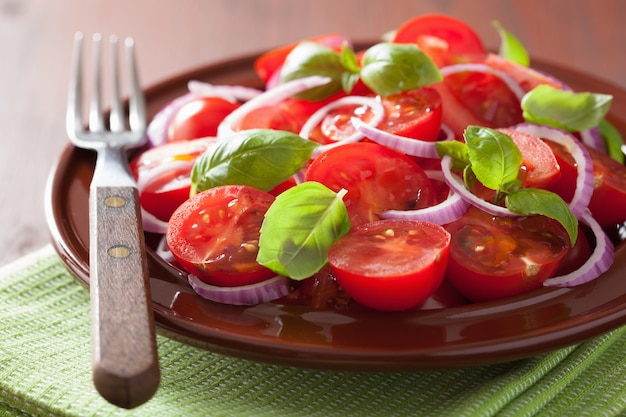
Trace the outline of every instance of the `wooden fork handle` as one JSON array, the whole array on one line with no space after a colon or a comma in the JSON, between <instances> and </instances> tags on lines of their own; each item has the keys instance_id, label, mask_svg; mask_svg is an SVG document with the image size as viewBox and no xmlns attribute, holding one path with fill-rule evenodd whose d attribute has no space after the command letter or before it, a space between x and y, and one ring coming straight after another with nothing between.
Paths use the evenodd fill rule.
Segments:
<instances>
[{"instance_id":1,"label":"wooden fork handle","mask_svg":"<svg viewBox=\"0 0 626 417\"><path fill-rule=\"evenodd\" d=\"M140 213L137 188L133 186L101 186L92 184L90 195L90 289L92 316L92 337L93 381L100 394L111 403L124 408L132 408L150 399L158 387L160 378L147 266L143 252L144 244L142 231L139 223Z\"/></svg>"}]
</instances>

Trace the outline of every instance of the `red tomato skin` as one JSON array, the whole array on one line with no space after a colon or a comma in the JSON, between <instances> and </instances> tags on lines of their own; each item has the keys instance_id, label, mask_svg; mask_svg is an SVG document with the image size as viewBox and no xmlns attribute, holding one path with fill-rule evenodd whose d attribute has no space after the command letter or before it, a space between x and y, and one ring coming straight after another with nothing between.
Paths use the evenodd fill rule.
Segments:
<instances>
[{"instance_id":1,"label":"red tomato skin","mask_svg":"<svg viewBox=\"0 0 626 417\"><path fill-rule=\"evenodd\" d=\"M564 230L556 223L548 219L537 216L513 220L494 217L475 208L471 208L463 218L445 226L452 236L450 256L446 273L446 279L465 297L473 302L491 301L521 294L542 287L543 281L554 275L569 249L569 240ZM536 266L530 271L521 256L530 256Z\"/></svg>"},{"instance_id":2,"label":"red tomato skin","mask_svg":"<svg viewBox=\"0 0 626 417\"><path fill-rule=\"evenodd\" d=\"M555 183L560 179L560 167L552 149L543 141L538 137L513 129L502 128L497 130L509 136L517 146L522 154L523 159L522 164L525 174L523 180L524 187L546 188Z\"/></svg>"},{"instance_id":3,"label":"red tomato skin","mask_svg":"<svg viewBox=\"0 0 626 417\"><path fill-rule=\"evenodd\" d=\"M440 226L432 223L392 219L365 224L353 229L334 243L328 254L331 270L340 286L348 295L361 304L380 311L401 311L417 307L433 295L442 283L448 261L450 245L450 235ZM380 244L384 240L390 242ZM393 231L391 237L388 231ZM393 239L400 239L400 243Z\"/></svg>"},{"instance_id":4,"label":"red tomato skin","mask_svg":"<svg viewBox=\"0 0 626 417\"><path fill-rule=\"evenodd\" d=\"M610 227L626 222L626 167L600 151L587 147L593 162L594 184L594 190L588 207L596 221L603 227ZM558 194L566 201L571 201L575 190L577 174L577 170L573 157L561 146L551 141L546 141L553 151L561 168L561 179L550 187L550 190Z\"/></svg>"},{"instance_id":5,"label":"red tomato skin","mask_svg":"<svg viewBox=\"0 0 626 417\"><path fill-rule=\"evenodd\" d=\"M451 16L439 14L425 14L413 18L407 21L396 30L393 41L397 43L415 43L432 58L438 66L448 65L475 56L481 56L485 54L485 50L482 40L474 30L464 22Z\"/></svg>"},{"instance_id":6,"label":"red tomato skin","mask_svg":"<svg viewBox=\"0 0 626 417\"><path fill-rule=\"evenodd\" d=\"M595 188L588 207L596 221L603 227L609 227L626 222L626 167L602 152L594 149L588 149L593 159L594 180Z\"/></svg>"},{"instance_id":7,"label":"red tomato skin","mask_svg":"<svg viewBox=\"0 0 626 417\"><path fill-rule=\"evenodd\" d=\"M316 157L310 165L305 175L305 181L318 181L337 193L344 187L348 192L344 199L353 226L381 219L377 213L392 209L403 210L426 207L433 204L435 195L432 185L425 172L414 160L403 154L375 143L367 142L347 144L330 149Z\"/></svg>"},{"instance_id":8,"label":"red tomato skin","mask_svg":"<svg viewBox=\"0 0 626 417\"><path fill-rule=\"evenodd\" d=\"M218 127L225 117L241 105L218 97L200 97L185 104L175 113L167 129L167 142L188 140L207 137L216 136Z\"/></svg>"},{"instance_id":9,"label":"red tomato skin","mask_svg":"<svg viewBox=\"0 0 626 417\"><path fill-rule=\"evenodd\" d=\"M256 59L254 65L255 72L264 83L267 83L282 66L286 58L289 54L300 42L295 42L290 44L284 45L273 49L263 54ZM344 43L348 41L346 38L338 34L327 34L306 39L309 41L325 45L339 51Z\"/></svg>"},{"instance_id":10,"label":"red tomato skin","mask_svg":"<svg viewBox=\"0 0 626 417\"><path fill-rule=\"evenodd\" d=\"M134 157L130 164L130 170L138 184L143 184L140 191L140 203L145 210L154 215L160 220L167 221L178 206L188 199L191 185L189 176L195 160L200 155L215 142L215 138L203 138L186 141L174 142L168 142L162 145L148 149ZM144 184L144 179L152 174L151 171L158 169L164 171L151 181ZM171 165L170 169L162 169L167 165ZM180 162L187 162L187 164L180 164Z\"/></svg>"},{"instance_id":11,"label":"red tomato skin","mask_svg":"<svg viewBox=\"0 0 626 417\"><path fill-rule=\"evenodd\" d=\"M179 207L173 214L169 222L166 237L168 246L172 254L185 270L212 285L228 287L253 284L274 277L275 273L256 262L258 247L249 248L258 243L263 216L274 200L274 196L261 190L246 186L227 185L215 187L197 194Z\"/></svg>"}]
</instances>

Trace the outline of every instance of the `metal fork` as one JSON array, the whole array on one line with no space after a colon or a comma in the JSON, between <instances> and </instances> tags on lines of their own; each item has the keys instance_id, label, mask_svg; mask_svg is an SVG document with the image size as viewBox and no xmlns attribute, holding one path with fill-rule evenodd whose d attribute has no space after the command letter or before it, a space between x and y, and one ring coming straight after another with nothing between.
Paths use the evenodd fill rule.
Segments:
<instances>
[{"instance_id":1,"label":"metal fork","mask_svg":"<svg viewBox=\"0 0 626 417\"><path fill-rule=\"evenodd\" d=\"M108 129L106 125L101 102L101 36L97 33L93 38L93 62L95 75L87 130L82 117L82 55L83 35L77 33L74 42L73 72L69 92L66 125L71 142L77 147L96 150L97 160L90 188L89 212L90 254L90 295L91 299L93 382L100 394L111 403L124 408L132 408L150 399L158 388L160 377L148 275L137 188L128 168L126 149L145 144L146 117L145 103L138 79L133 42L129 37L125 42L131 77L132 91L129 99L128 128L120 94L117 37L111 37L113 72L113 92Z\"/></svg>"}]
</instances>

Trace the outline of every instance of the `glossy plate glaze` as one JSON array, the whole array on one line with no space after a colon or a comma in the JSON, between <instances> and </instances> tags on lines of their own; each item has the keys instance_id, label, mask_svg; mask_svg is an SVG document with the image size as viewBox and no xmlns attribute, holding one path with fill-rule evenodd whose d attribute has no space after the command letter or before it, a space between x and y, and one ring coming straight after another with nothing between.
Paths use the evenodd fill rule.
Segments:
<instances>
[{"instance_id":1,"label":"glossy plate glaze","mask_svg":"<svg viewBox=\"0 0 626 417\"><path fill-rule=\"evenodd\" d=\"M426 309L391 314L360 310L336 311L275 302L246 307L222 305L207 301L195 295L181 272L161 260L152 250L148 251L153 305L157 329L160 333L186 343L216 352L254 360L304 367L366 371L381 370L420 370L462 367L514 360L573 344L614 329L626 322L626 246L619 245L615 263L609 271L595 281L572 289L556 288L543 289L501 301L441 308L431 302ZM94 154L68 146L50 175L46 198L46 212L54 246L64 262L82 284L88 286L88 189L94 166ZM255 57L251 56L212 65L186 73L148 89L146 95L150 116L172 99L186 92L186 81L193 79L219 84L234 84L261 87L252 66ZM600 80L553 65L535 63L536 67L556 76L576 90L614 94L610 119L620 131L626 132L626 92Z\"/></svg>"}]
</instances>

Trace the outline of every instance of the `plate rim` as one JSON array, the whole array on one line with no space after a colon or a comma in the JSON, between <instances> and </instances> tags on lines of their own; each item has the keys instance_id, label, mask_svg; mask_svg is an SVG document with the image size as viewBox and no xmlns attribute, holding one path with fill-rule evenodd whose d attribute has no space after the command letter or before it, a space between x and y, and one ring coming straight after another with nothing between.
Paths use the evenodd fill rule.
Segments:
<instances>
[{"instance_id":1,"label":"plate rim","mask_svg":"<svg viewBox=\"0 0 626 417\"><path fill-rule=\"evenodd\" d=\"M181 323L162 305L153 303L158 332L179 341L215 352L258 361L313 368L366 371L442 369L491 364L524 358L571 345L612 330L626 322L626 293L613 301L616 306L602 305L607 308L604 314L587 323L582 315L571 319L577 326L563 326L562 322L549 326L544 326L530 335L536 343L520 343L520 337L508 337L493 344L493 340L483 340L462 346L463 355L457 354L459 347L438 348L438 352L431 349L396 350L366 349L354 350L335 346L288 343L277 344L269 340L239 334L224 336L218 332L198 339L191 328L180 328ZM80 258L64 240L62 228L56 219L59 214L54 203L54 195L59 186L60 177L74 152L82 152L68 144L54 165L48 177L45 193L45 212L53 247L74 277L84 286L88 287L88 274ZM213 71L223 71L252 62L259 54L255 53L203 65L165 79L145 89L146 100L168 89L180 89L180 85L193 78L201 78ZM449 308L434 314L432 309L421 313L435 317L447 314L470 314L478 310L510 308L513 302L523 304L532 296L526 294L504 300ZM584 77L591 85L598 86L601 90L618 92L626 98L626 92L617 86L579 71L574 71L553 63L534 61L535 65L550 72L555 70ZM626 246L622 243L616 250L616 263L621 260L621 270L626 269ZM576 289L551 288L541 290L543 294L559 297ZM147 251L151 262L167 268L151 249ZM597 285L597 280L583 286L591 288ZM511 345L510 349L505 352L496 348ZM612 274L618 273L614 264Z\"/></svg>"}]
</instances>

